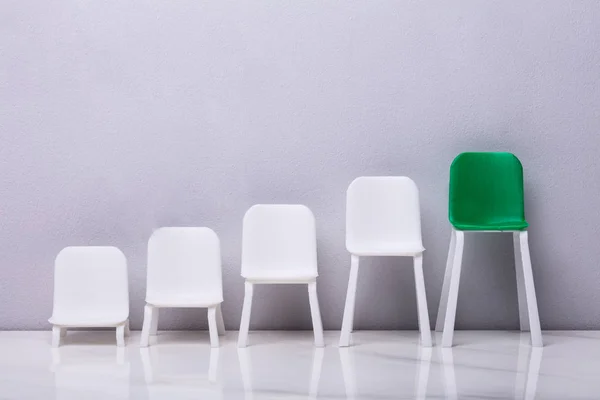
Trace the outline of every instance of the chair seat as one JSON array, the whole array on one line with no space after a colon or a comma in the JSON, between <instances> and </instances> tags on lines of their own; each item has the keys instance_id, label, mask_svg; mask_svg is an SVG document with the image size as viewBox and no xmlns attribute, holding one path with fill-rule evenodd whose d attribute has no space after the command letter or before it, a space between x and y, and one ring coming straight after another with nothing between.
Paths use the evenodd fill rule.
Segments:
<instances>
[{"instance_id":1,"label":"chair seat","mask_svg":"<svg viewBox=\"0 0 600 400\"><path fill-rule=\"evenodd\" d=\"M214 296L192 295L170 295L168 296L154 296L145 298L147 303L157 307L174 308L202 308L215 306L223 302L223 298L215 298Z\"/></svg>"},{"instance_id":2,"label":"chair seat","mask_svg":"<svg viewBox=\"0 0 600 400\"><path fill-rule=\"evenodd\" d=\"M267 283L307 283L313 281L318 277L318 273L309 271L299 271L299 269L293 270L294 268L289 269L291 270L263 270L250 274L245 274L241 276L249 281Z\"/></svg>"},{"instance_id":3,"label":"chair seat","mask_svg":"<svg viewBox=\"0 0 600 400\"><path fill-rule=\"evenodd\" d=\"M520 231L524 230L528 227L528 223L525 221L519 220L521 221L506 221L491 223L478 224L474 224L456 223L451 221L452 225L458 230L465 231Z\"/></svg>"},{"instance_id":4,"label":"chair seat","mask_svg":"<svg viewBox=\"0 0 600 400\"><path fill-rule=\"evenodd\" d=\"M421 243L378 243L374 244L355 246L348 246L348 251L352 254L359 256L414 256L423 253L425 249Z\"/></svg>"},{"instance_id":5,"label":"chair seat","mask_svg":"<svg viewBox=\"0 0 600 400\"><path fill-rule=\"evenodd\" d=\"M116 318L113 316L99 316L91 317L88 315L73 315L71 316L66 316L52 317L48 320L50 324L65 327L89 328L102 327L115 327L121 325L127 320L127 316L124 318L120 317Z\"/></svg>"}]
</instances>

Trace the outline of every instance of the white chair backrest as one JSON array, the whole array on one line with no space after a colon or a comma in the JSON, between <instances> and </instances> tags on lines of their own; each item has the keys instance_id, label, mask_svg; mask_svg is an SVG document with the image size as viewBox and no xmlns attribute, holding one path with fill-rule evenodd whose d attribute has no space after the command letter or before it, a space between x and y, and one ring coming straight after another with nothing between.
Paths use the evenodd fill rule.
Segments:
<instances>
[{"instance_id":1,"label":"white chair backrest","mask_svg":"<svg viewBox=\"0 0 600 400\"><path fill-rule=\"evenodd\" d=\"M117 247L91 246L65 247L57 256L55 262L54 293L54 303L53 318L62 319L71 319L79 317L100 315L112 318L117 322L127 320L129 313L128 278L126 257Z\"/></svg>"},{"instance_id":2,"label":"white chair backrest","mask_svg":"<svg viewBox=\"0 0 600 400\"><path fill-rule=\"evenodd\" d=\"M310 209L303 205L261 205L253 205L245 214L243 222L242 263L242 276L247 276L265 271L288 270L317 274L317 253L315 219Z\"/></svg>"},{"instance_id":3,"label":"white chair backrest","mask_svg":"<svg viewBox=\"0 0 600 400\"><path fill-rule=\"evenodd\" d=\"M407 177L358 177L349 186L347 193L346 224L346 245L349 253L360 247L363 250L370 245L385 243L421 242L421 234L420 211L418 189L414 181Z\"/></svg>"},{"instance_id":4,"label":"white chair backrest","mask_svg":"<svg viewBox=\"0 0 600 400\"><path fill-rule=\"evenodd\" d=\"M212 298L217 302L223 302L222 278L220 245L219 238L213 230L205 227L165 227L157 229L151 236L148 243L147 298L158 296L164 298L172 295L177 298L187 294L193 295L201 293L203 297Z\"/></svg>"}]
</instances>

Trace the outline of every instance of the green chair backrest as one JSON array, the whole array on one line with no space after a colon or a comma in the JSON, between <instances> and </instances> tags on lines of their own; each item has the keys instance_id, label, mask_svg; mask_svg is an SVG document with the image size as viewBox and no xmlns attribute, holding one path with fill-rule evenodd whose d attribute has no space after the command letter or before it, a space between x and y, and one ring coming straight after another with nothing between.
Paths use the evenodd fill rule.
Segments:
<instances>
[{"instance_id":1,"label":"green chair backrest","mask_svg":"<svg viewBox=\"0 0 600 400\"><path fill-rule=\"evenodd\" d=\"M454 160L450 169L449 209L449 220L454 227L459 230L522 230L528 227L524 214L523 170L519 159L511 153L499 152L469 152L459 154Z\"/></svg>"}]
</instances>

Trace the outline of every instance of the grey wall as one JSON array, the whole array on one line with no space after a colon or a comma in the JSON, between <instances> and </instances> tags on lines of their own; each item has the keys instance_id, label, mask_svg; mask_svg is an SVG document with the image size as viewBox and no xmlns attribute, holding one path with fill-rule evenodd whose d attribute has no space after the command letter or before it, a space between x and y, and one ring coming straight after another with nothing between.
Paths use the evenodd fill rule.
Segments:
<instances>
[{"instance_id":1,"label":"grey wall","mask_svg":"<svg viewBox=\"0 0 600 400\"><path fill-rule=\"evenodd\" d=\"M242 215L251 204L273 202L305 203L317 217L320 267L319 292L325 329L340 329L350 262L344 246L344 190L354 177L362 175L409 175L421 188L426 284L431 320L436 316L450 231L446 216L448 167L455 154L467 150L504 150L516 153L524 163L532 256L542 324L545 329L600 328L600 187L598 158L600 148L600 4L596 1L329 1L81 1L8 0L0 4L0 329L46 329L52 306L53 258L64 245L118 245L128 257L133 328L140 328L145 290L146 242L153 229L161 226L206 225L221 236L224 268L226 327L238 327L244 289L239 272ZM510 236L493 235L474 237L468 234L456 327L513 329L518 325L515 279ZM356 328L417 328L412 268L408 259L368 259L359 276ZM252 319L252 328L310 328L306 287L258 287ZM165 327L182 328L207 327L202 312L174 310L160 318Z\"/></svg>"}]
</instances>

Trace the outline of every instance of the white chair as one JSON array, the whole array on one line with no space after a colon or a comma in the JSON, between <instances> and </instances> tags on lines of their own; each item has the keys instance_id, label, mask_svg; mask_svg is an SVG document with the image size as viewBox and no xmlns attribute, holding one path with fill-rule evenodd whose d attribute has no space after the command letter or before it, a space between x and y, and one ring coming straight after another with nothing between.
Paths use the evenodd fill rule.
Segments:
<instances>
[{"instance_id":1,"label":"white chair","mask_svg":"<svg viewBox=\"0 0 600 400\"><path fill-rule=\"evenodd\" d=\"M359 256L413 256L418 313L418 320L421 333L421 346L431 347L432 343L422 264L424 248L422 244L418 190L416 185L409 177L359 177L350 184L347 193L346 226L346 246L351 255L351 266L340 341L340 347L349 346L353 324L359 263Z\"/></svg>"},{"instance_id":2,"label":"white chair","mask_svg":"<svg viewBox=\"0 0 600 400\"><path fill-rule=\"evenodd\" d=\"M255 205L246 212L243 222L242 265L241 274L245 279L245 292L238 343L238 347L246 347L250 320L254 284L307 284L316 347L324 347L323 331L316 289L316 279L318 275L315 219L311 211L304 205Z\"/></svg>"},{"instance_id":3,"label":"white chair","mask_svg":"<svg viewBox=\"0 0 600 400\"><path fill-rule=\"evenodd\" d=\"M148 347L150 335L157 335L159 308L207 308L211 346L219 347L219 335L225 335L225 329L221 309L223 298L220 246L219 240L214 231L205 227L165 227L156 230L148 241L148 264L146 302L140 347Z\"/></svg>"},{"instance_id":4,"label":"white chair","mask_svg":"<svg viewBox=\"0 0 600 400\"><path fill-rule=\"evenodd\" d=\"M61 338L65 336L68 328L77 328L116 327L117 346L124 346L124 338L129 332L129 304L127 264L124 254L117 247L105 247L84 246L80 247L66 247L56 256L55 264L53 315L49 320L53 327L52 347L59 347Z\"/></svg>"}]
</instances>

